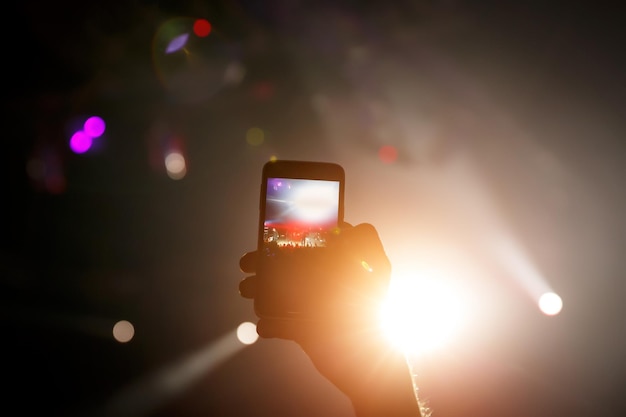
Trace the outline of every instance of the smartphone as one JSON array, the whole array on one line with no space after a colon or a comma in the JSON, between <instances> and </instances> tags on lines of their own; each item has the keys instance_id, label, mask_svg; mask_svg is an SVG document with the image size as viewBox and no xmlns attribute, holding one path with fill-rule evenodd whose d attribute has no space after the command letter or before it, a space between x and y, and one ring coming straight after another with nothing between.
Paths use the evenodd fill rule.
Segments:
<instances>
[{"instance_id":1,"label":"smartphone","mask_svg":"<svg viewBox=\"0 0 626 417\"><path fill-rule=\"evenodd\" d=\"M318 269L328 247L336 236L344 215L345 173L339 164L328 162L285 160L273 160L264 164L261 178L258 235L257 284L254 309L258 316L285 319L309 319L317 317L323 308L320 304L320 297L316 290L321 287L325 278Z\"/></svg>"}]
</instances>

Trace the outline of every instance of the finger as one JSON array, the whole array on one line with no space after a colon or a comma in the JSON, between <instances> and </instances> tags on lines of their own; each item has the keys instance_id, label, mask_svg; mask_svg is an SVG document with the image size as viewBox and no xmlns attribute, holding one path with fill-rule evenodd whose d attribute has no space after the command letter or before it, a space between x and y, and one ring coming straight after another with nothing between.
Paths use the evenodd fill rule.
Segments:
<instances>
[{"instance_id":1,"label":"finger","mask_svg":"<svg viewBox=\"0 0 626 417\"><path fill-rule=\"evenodd\" d=\"M314 331L309 324L293 320L285 320L277 319L261 318L257 324L257 332L261 338L276 338L288 340L299 341L307 338L311 334L319 333Z\"/></svg>"},{"instance_id":2,"label":"finger","mask_svg":"<svg viewBox=\"0 0 626 417\"><path fill-rule=\"evenodd\" d=\"M240 281L239 286L239 293L243 298L252 299L255 297L256 291L256 276L249 276Z\"/></svg>"},{"instance_id":3,"label":"finger","mask_svg":"<svg viewBox=\"0 0 626 417\"><path fill-rule=\"evenodd\" d=\"M254 273L256 268L257 251L253 251L245 253L241 258L239 262L240 270L245 273Z\"/></svg>"},{"instance_id":4,"label":"finger","mask_svg":"<svg viewBox=\"0 0 626 417\"><path fill-rule=\"evenodd\" d=\"M285 329L285 326L289 326L286 322L281 320L261 319L257 323L257 332L260 337L267 338L277 338L290 339L289 334L289 329Z\"/></svg>"},{"instance_id":5,"label":"finger","mask_svg":"<svg viewBox=\"0 0 626 417\"><path fill-rule=\"evenodd\" d=\"M368 223L362 223L345 231L343 242L347 251L358 256L358 260L366 270L372 273L372 275L384 281L389 281L391 270L391 265L383 246L378 233L374 226Z\"/></svg>"}]
</instances>

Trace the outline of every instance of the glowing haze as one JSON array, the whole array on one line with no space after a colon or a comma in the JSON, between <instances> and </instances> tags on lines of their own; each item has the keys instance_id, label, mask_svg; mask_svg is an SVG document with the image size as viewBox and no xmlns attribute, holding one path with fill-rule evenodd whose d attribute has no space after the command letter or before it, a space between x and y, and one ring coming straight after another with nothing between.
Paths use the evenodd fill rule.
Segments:
<instances>
[{"instance_id":1,"label":"glowing haze","mask_svg":"<svg viewBox=\"0 0 626 417\"><path fill-rule=\"evenodd\" d=\"M389 290L380 313L380 324L385 335L393 346L407 353L414 354L425 353L447 345L454 338L462 324L467 309L459 291L453 286L449 284L445 276L446 272L434 266L424 266L415 266L410 270L401 271L393 276Z\"/></svg>"}]
</instances>

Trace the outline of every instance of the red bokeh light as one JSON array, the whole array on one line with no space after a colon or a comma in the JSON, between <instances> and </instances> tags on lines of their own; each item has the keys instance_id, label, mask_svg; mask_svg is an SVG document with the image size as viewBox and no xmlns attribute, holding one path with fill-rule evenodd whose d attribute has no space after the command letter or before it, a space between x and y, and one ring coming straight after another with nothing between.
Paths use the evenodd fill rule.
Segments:
<instances>
[{"instance_id":1,"label":"red bokeh light","mask_svg":"<svg viewBox=\"0 0 626 417\"><path fill-rule=\"evenodd\" d=\"M197 19L194 23L193 28L194 34L199 37L205 37L209 35L212 29L212 27L210 23L205 19Z\"/></svg>"},{"instance_id":2,"label":"red bokeh light","mask_svg":"<svg viewBox=\"0 0 626 417\"><path fill-rule=\"evenodd\" d=\"M389 145L385 145L380 148L378 153L379 155L380 160L385 163L392 163L396 161L398 156L398 154L397 149L393 146Z\"/></svg>"},{"instance_id":3,"label":"red bokeh light","mask_svg":"<svg viewBox=\"0 0 626 417\"><path fill-rule=\"evenodd\" d=\"M254 97L260 100L267 100L271 98L274 94L275 89L273 84L268 81L260 81L255 84L252 88L252 93Z\"/></svg>"}]
</instances>

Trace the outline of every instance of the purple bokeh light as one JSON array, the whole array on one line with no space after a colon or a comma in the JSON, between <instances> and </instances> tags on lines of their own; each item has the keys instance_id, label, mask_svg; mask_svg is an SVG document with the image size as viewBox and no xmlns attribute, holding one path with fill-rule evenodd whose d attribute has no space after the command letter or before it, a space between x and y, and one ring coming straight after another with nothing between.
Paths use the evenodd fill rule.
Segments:
<instances>
[{"instance_id":1,"label":"purple bokeh light","mask_svg":"<svg viewBox=\"0 0 626 417\"><path fill-rule=\"evenodd\" d=\"M185 46L187 42L189 36L190 35L186 33L178 36L172 39L168 45L166 49L167 54L175 52L179 50Z\"/></svg>"},{"instance_id":2,"label":"purple bokeh light","mask_svg":"<svg viewBox=\"0 0 626 417\"><path fill-rule=\"evenodd\" d=\"M106 127L105 123L103 119L97 116L92 116L87 119L84 124L83 129L84 133L93 138L100 137L104 132Z\"/></svg>"},{"instance_id":3,"label":"purple bokeh light","mask_svg":"<svg viewBox=\"0 0 626 417\"><path fill-rule=\"evenodd\" d=\"M93 142L92 137L81 130L74 133L70 140L70 147L72 151L76 153L81 154L87 151L91 148Z\"/></svg>"}]
</instances>

